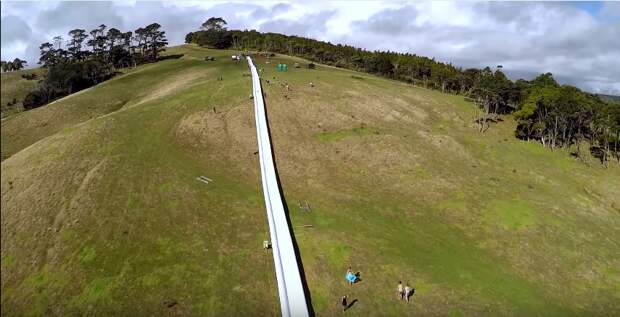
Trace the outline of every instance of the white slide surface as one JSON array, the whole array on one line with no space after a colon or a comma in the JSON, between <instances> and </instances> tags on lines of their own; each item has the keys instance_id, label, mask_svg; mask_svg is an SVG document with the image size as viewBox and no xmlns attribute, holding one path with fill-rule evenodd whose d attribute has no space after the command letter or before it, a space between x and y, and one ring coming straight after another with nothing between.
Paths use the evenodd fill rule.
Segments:
<instances>
[{"instance_id":1,"label":"white slide surface","mask_svg":"<svg viewBox=\"0 0 620 317\"><path fill-rule=\"evenodd\" d=\"M265 203L268 218L273 255L279 295L282 316L305 317L309 315L306 299L292 238L284 208L276 174L266 116L265 106L258 73L250 57L246 57L252 77L254 104L262 183Z\"/></svg>"}]
</instances>

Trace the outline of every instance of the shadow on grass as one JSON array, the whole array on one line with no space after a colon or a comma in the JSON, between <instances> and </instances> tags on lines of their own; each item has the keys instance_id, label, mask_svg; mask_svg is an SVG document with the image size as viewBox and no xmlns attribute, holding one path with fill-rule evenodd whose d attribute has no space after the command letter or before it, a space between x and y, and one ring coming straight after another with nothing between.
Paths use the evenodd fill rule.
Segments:
<instances>
[{"instance_id":1,"label":"shadow on grass","mask_svg":"<svg viewBox=\"0 0 620 317\"><path fill-rule=\"evenodd\" d=\"M271 153L273 160L275 173L280 195L283 205L289 230L291 233L291 237L298 265L305 296L307 308L308 308L309 316L316 316L312 305L311 295L308 286L302 260L300 254L298 245L294 233L290 216L290 212L284 196L277 166L277 160L275 156L273 143L271 143ZM261 91L263 94L263 98L265 109L265 117L269 139L271 140L271 132L267 112L267 108L262 87L262 81L260 81ZM353 302L349 305L352 306Z\"/></svg>"},{"instance_id":2,"label":"shadow on grass","mask_svg":"<svg viewBox=\"0 0 620 317\"><path fill-rule=\"evenodd\" d=\"M354 304L358 302L358 299L353 299L355 300L351 301L352 302L348 304L350 305L346 305L348 306L344 309L345 311L350 309L350 308L354 306Z\"/></svg>"},{"instance_id":3,"label":"shadow on grass","mask_svg":"<svg viewBox=\"0 0 620 317\"><path fill-rule=\"evenodd\" d=\"M183 54L175 54L171 55L166 55L158 57L157 60L158 61L166 60L171 59L179 59L185 55Z\"/></svg>"},{"instance_id":4,"label":"shadow on grass","mask_svg":"<svg viewBox=\"0 0 620 317\"><path fill-rule=\"evenodd\" d=\"M361 271L360 273L359 271L355 273L355 277L356 277L354 284L355 282L355 284L360 283L362 282L361 275Z\"/></svg>"}]
</instances>

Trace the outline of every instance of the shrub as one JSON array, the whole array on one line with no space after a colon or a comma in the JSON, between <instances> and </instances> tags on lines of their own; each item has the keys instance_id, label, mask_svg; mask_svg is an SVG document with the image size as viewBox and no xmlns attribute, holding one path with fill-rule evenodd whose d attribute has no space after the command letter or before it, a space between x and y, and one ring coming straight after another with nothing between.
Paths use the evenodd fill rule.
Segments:
<instances>
[{"instance_id":1,"label":"shrub","mask_svg":"<svg viewBox=\"0 0 620 317\"><path fill-rule=\"evenodd\" d=\"M35 73L32 73L28 74L22 74L21 77L27 80L33 80L37 78L37 75Z\"/></svg>"},{"instance_id":2,"label":"shrub","mask_svg":"<svg viewBox=\"0 0 620 317\"><path fill-rule=\"evenodd\" d=\"M114 75L112 64L99 59L90 59L85 61L69 63L62 63L49 67L47 77L40 83L38 87L26 96L23 103L25 109L31 109L39 107L56 99L81 90L91 87L108 79Z\"/></svg>"}]
</instances>

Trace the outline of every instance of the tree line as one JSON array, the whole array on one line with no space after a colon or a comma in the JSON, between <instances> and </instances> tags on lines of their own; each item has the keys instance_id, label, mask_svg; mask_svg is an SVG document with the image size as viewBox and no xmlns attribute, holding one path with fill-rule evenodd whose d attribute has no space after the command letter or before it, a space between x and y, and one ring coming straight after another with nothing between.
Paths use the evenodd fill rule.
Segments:
<instances>
[{"instance_id":1,"label":"tree line","mask_svg":"<svg viewBox=\"0 0 620 317\"><path fill-rule=\"evenodd\" d=\"M607 166L611 156L620 162L620 105L605 102L595 95L586 93L573 86L565 85L560 85L553 79L552 74L546 73L527 83L523 91L523 100L512 112L518 124L516 130L517 137L528 140L537 140L547 147L551 148L577 146L574 155L581 158L581 145L585 140L590 145L589 149L592 154L597 157Z\"/></svg>"},{"instance_id":2,"label":"tree line","mask_svg":"<svg viewBox=\"0 0 620 317\"><path fill-rule=\"evenodd\" d=\"M27 95L23 103L25 109L35 108L67 95L95 85L114 76L118 68L134 67L140 64L157 61L168 43L165 33L157 22L144 26L133 31L123 32L115 28L108 28L103 24L87 33L85 29L75 29L68 32L67 40L61 36L54 37L52 42L46 42L39 45L40 53L39 63L47 69L46 77L38 84L37 88Z\"/></svg>"},{"instance_id":3,"label":"tree line","mask_svg":"<svg viewBox=\"0 0 620 317\"><path fill-rule=\"evenodd\" d=\"M213 17L202 23L200 30L188 33L185 38L186 43L195 43L201 46L223 49L256 50L286 54L333 66L369 73L445 92L467 96L479 107L474 120L480 132L488 131L490 123L497 121L500 115L513 115L518 123L515 133L516 137L526 140L534 140L551 149L576 146L575 156L582 157L580 144L587 140L591 152L606 165L612 156L620 163L620 107L605 102L597 96L568 85L559 85L550 73L543 74L530 81L520 79L512 82L502 71L502 65L497 65L494 70L489 67L482 69L470 68L464 69L426 57L414 54L385 51L370 51L347 45L335 44L306 38L275 33L263 33L253 30L227 30L225 19Z\"/></svg>"},{"instance_id":4,"label":"tree line","mask_svg":"<svg viewBox=\"0 0 620 317\"><path fill-rule=\"evenodd\" d=\"M0 61L0 69L4 72L8 72L20 70L22 69L27 65L27 61L19 59L20 58L16 58L12 61L3 61L5 60Z\"/></svg>"}]
</instances>

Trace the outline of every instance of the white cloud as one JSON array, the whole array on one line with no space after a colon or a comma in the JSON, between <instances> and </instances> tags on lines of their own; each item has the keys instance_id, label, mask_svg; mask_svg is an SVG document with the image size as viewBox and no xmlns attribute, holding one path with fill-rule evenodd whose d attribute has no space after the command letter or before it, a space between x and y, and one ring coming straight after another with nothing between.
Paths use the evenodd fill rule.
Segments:
<instances>
[{"instance_id":1,"label":"white cloud","mask_svg":"<svg viewBox=\"0 0 620 317\"><path fill-rule=\"evenodd\" d=\"M350 44L372 50L390 50L424 55L465 67L479 67L502 64L507 72L512 75L531 76L541 72L552 72L562 82L570 83L594 92L620 92L620 3L604 3L597 14L593 15L569 3L441 2L367 1L283 2L136 2L112 3L74 2L66 3L44 2L6 2L2 1L2 58L26 57L32 66L36 63L39 44L58 34L64 34L76 27L89 29L102 23L128 31L153 22L159 22L167 33L171 44L181 44L186 33L197 29L203 21L212 16L220 16L227 20L231 29L254 29L306 36L336 43Z\"/></svg>"}]
</instances>

